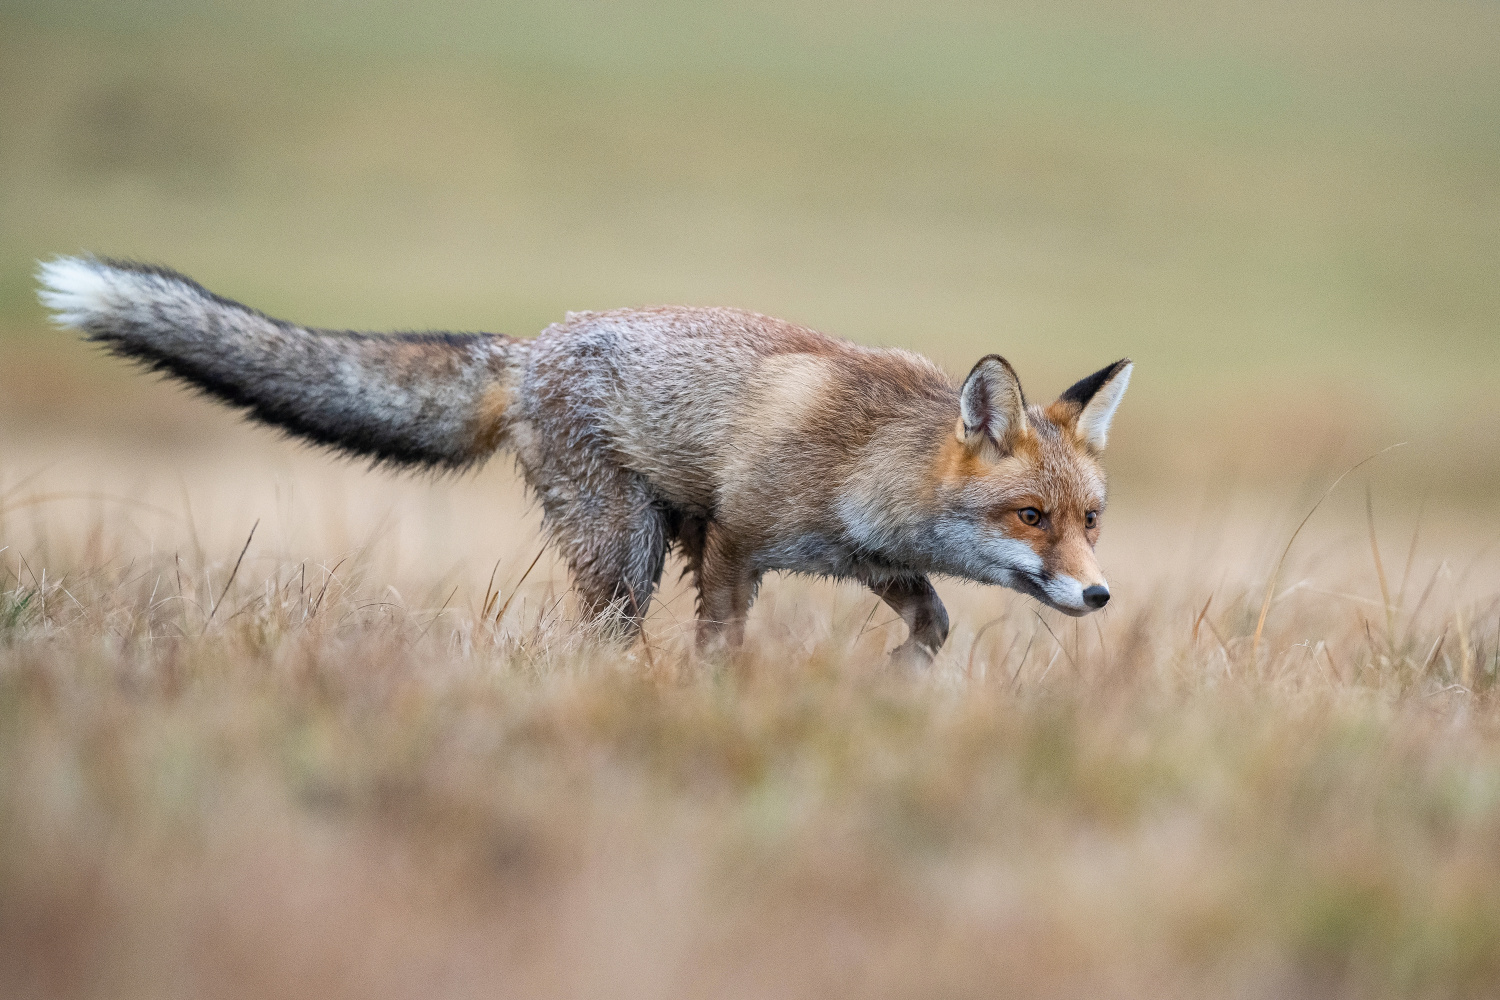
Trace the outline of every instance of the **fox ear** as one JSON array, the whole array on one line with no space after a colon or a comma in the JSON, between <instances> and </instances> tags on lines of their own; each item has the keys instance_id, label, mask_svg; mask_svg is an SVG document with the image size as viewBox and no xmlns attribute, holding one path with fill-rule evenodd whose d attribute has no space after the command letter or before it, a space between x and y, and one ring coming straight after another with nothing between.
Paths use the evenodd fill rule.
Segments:
<instances>
[{"instance_id":1,"label":"fox ear","mask_svg":"<svg viewBox=\"0 0 1500 1000\"><path fill-rule=\"evenodd\" d=\"M1129 383L1134 363L1127 358L1116 362L1081 380L1065 391L1056 403L1063 411L1064 422L1071 423L1078 439L1093 453L1102 453L1107 443L1109 429L1115 412Z\"/></svg>"},{"instance_id":2,"label":"fox ear","mask_svg":"<svg viewBox=\"0 0 1500 1000\"><path fill-rule=\"evenodd\" d=\"M978 362L965 381L960 394L960 421L957 431L959 437L970 450L991 446L1003 448L1006 441L1026 432L1028 425L1025 411L1026 403L1021 386L1012 366L1000 355L988 355Z\"/></svg>"}]
</instances>

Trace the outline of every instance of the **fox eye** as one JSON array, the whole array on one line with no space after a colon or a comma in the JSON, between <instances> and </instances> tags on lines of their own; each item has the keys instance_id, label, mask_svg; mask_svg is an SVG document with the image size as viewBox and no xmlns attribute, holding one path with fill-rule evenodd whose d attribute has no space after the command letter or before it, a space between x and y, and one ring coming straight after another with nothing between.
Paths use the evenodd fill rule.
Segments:
<instances>
[{"instance_id":1,"label":"fox eye","mask_svg":"<svg viewBox=\"0 0 1500 1000\"><path fill-rule=\"evenodd\" d=\"M1086 529L1091 529L1095 528L1098 522L1098 513L1095 511L1087 511L1084 517L1084 522Z\"/></svg>"},{"instance_id":2,"label":"fox eye","mask_svg":"<svg viewBox=\"0 0 1500 1000\"><path fill-rule=\"evenodd\" d=\"M1018 511L1017 515L1024 525L1035 526L1039 524L1042 518L1041 512L1031 506Z\"/></svg>"}]
</instances>

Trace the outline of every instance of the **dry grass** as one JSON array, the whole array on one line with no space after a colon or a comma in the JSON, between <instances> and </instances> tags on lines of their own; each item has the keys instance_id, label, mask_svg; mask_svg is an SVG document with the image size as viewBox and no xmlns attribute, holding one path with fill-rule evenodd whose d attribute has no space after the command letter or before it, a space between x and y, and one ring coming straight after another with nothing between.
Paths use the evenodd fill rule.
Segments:
<instances>
[{"instance_id":1,"label":"dry grass","mask_svg":"<svg viewBox=\"0 0 1500 1000\"><path fill-rule=\"evenodd\" d=\"M1105 556L1120 595L1107 616L1076 623L994 590L946 587L957 630L931 672L894 675L881 655L901 631L856 588L777 579L757 607L744 656L720 665L693 663L680 624L689 602L673 587L650 619L650 641L626 652L596 645L573 623L561 572L547 557L520 583L536 542L504 470L453 483L390 480L267 444L193 466L140 454L78 456L22 482L23 448L0 490L0 991L9 996L991 996L1002 982L1008 995L1490 995L1500 984L1500 719L1494 698L1500 595L1481 554L1450 545L1441 516L1428 515L1409 559L1406 516L1373 554L1358 490L1315 516L1285 565L1256 654L1252 650L1265 576L1300 509L1286 502L1282 527L1229 511L1174 549L1171 529L1131 510L1113 512ZM129 503L98 498L109 481L134 483Z\"/></svg>"}]
</instances>

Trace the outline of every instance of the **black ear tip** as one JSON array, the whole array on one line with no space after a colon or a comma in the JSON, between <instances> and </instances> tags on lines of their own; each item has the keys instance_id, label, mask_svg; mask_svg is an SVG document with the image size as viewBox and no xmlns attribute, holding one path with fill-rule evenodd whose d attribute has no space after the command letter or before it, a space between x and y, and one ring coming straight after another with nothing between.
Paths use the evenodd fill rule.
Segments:
<instances>
[{"instance_id":1,"label":"black ear tip","mask_svg":"<svg viewBox=\"0 0 1500 1000\"><path fill-rule=\"evenodd\" d=\"M1134 363L1127 357L1113 363L1079 381L1067 389L1060 398L1064 401L1076 403L1081 407L1086 405L1101 388L1113 379L1123 370Z\"/></svg>"}]
</instances>

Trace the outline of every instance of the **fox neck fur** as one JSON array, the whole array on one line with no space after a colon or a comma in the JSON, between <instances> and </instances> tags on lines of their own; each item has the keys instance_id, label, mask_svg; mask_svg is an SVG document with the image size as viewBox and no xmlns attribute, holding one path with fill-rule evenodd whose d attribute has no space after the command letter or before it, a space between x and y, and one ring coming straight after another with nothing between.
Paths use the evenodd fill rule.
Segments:
<instances>
[{"instance_id":1,"label":"fox neck fur","mask_svg":"<svg viewBox=\"0 0 1500 1000\"><path fill-rule=\"evenodd\" d=\"M572 575L583 612L621 638L635 637L670 552L680 552L697 586L700 645L738 644L758 583L767 571L800 572L862 581L899 613L911 631L897 655L924 662L945 642L949 621L928 578L942 574L1013 588L1069 614L1086 614L1109 599L1093 552L1105 506L1105 478L1099 461L1132 365L1120 360L1076 384L1047 407L1028 404L1012 367L997 355L987 356L959 383L917 353L864 347L771 317L733 309L670 307L570 314L531 340L489 334L364 334L311 329L269 318L162 267L85 257L57 259L41 266L42 298L59 320L122 355L181 380L288 433L381 463L422 468L465 469L504 449L513 452Z\"/></svg>"}]
</instances>

